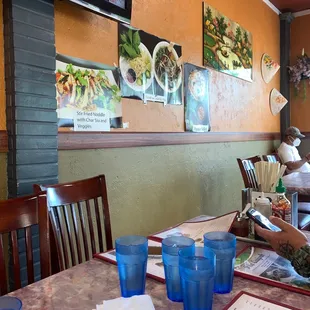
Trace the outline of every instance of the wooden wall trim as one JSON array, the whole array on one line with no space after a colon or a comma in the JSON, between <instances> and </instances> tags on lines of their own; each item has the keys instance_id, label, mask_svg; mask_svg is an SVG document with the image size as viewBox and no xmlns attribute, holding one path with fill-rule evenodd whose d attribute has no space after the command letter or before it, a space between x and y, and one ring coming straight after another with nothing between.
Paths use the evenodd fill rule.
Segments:
<instances>
[{"instance_id":1,"label":"wooden wall trim","mask_svg":"<svg viewBox=\"0 0 310 310\"><path fill-rule=\"evenodd\" d=\"M8 139L7 132L4 130L0 130L0 152L7 152L8 150Z\"/></svg>"},{"instance_id":2,"label":"wooden wall trim","mask_svg":"<svg viewBox=\"0 0 310 310\"><path fill-rule=\"evenodd\" d=\"M58 147L59 150L71 150L92 149L115 148L122 148L146 146L173 145L193 144L212 143L254 141L280 140L280 133L239 132L215 133L193 133L189 132L171 133L107 133L95 132L91 133L85 132L59 132Z\"/></svg>"},{"instance_id":3,"label":"wooden wall trim","mask_svg":"<svg viewBox=\"0 0 310 310\"><path fill-rule=\"evenodd\" d=\"M146 146L175 145L213 143L233 142L252 141L280 140L280 133L261 133L257 132L223 133L187 133L189 132L179 133L107 133L95 132L91 133L71 132L59 132L58 137L59 137L58 146L58 150L73 150L90 149L113 148L120 148ZM8 152L8 138L6 130L0 130L0 152ZM310 139L310 132L305 133L307 139Z\"/></svg>"}]
</instances>

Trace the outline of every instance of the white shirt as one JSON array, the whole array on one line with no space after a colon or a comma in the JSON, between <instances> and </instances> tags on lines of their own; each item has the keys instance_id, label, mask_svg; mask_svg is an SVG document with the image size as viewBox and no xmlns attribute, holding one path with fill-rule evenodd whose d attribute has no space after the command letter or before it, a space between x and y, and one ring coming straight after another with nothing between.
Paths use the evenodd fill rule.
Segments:
<instances>
[{"instance_id":1,"label":"white shirt","mask_svg":"<svg viewBox=\"0 0 310 310\"><path fill-rule=\"evenodd\" d=\"M297 149L295 146L292 146L284 142L283 141L278 149L278 154L282 162L282 163L293 162L301 160L301 158ZM310 173L310 167L309 163L306 163L299 168L300 169L292 170L293 171L288 170L289 173L294 172L299 172Z\"/></svg>"}]
</instances>

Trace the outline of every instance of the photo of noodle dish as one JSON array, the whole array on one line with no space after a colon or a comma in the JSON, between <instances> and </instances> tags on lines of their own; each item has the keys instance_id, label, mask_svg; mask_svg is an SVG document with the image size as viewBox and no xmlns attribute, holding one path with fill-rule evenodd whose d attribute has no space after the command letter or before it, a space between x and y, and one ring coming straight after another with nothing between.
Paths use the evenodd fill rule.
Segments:
<instances>
[{"instance_id":1,"label":"photo of noodle dish","mask_svg":"<svg viewBox=\"0 0 310 310\"><path fill-rule=\"evenodd\" d=\"M120 43L119 47L120 51L120 55L119 64L122 77L128 86L135 91L144 91L149 88L152 83L154 76L151 54L145 45L141 41L139 31L129 29L120 35Z\"/></svg>"},{"instance_id":2,"label":"photo of noodle dish","mask_svg":"<svg viewBox=\"0 0 310 310\"><path fill-rule=\"evenodd\" d=\"M188 79L188 87L191 93L195 100L199 101L203 100L206 93L206 87L207 83L206 79L204 75L201 71L195 70L191 72Z\"/></svg>"},{"instance_id":3,"label":"photo of noodle dish","mask_svg":"<svg viewBox=\"0 0 310 310\"><path fill-rule=\"evenodd\" d=\"M182 66L179 62L179 57L176 51L171 43L164 41L158 43L154 49L153 54L153 61L155 74L155 78L157 82L164 91L171 93L175 92L180 87L182 80Z\"/></svg>"},{"instance_id":4,"label":"photo of noodle dish","mask_svg":"<svg viewBox=\"0 0 310 310\"><path fill-rule=\"evenodd\" d=\"M206 132L210 131L210 127L209 92L209 72L204 68L199 67L189 63L185 63L183 67L184 73L184 93L185 115L185 125L187 131L200 132Z\"/></svg>"},{"instance_id":5,"label":"photo of noodle dish","mask_svg":"<svg viewBox=\"0 0 310 310\"><path fill-rule=\"evenodd\" d=\"M103 70L87 69L69 64L57 60L56 83L56 87L57 109L64 112L70 110L95 111L100 108L103 109L108 110L113 114L117 114L116 111L121 99L120 94L120 90L114 79L112 72L109 70Z\"/></svg>"}]
</instances>

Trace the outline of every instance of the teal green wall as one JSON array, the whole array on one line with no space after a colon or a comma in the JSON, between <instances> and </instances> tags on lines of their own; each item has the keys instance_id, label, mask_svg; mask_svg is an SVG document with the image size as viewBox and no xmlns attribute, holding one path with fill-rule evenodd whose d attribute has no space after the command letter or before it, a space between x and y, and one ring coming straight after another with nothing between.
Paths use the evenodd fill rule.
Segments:
<instances>
[{"instance_id":1,"label":"teal green wall","mask_svg":"<svg viewBox=\"0 0 310 310\"><path fill-rule=\"evenodd\" d=\"M113 238L127 234L139 234L146 235L186 220L201 214L218 215L241 208L241 191L243 184L237 163L235 158L270 153L274 148L274 141L263 141L259 142L217 143L194 145L166 146L116 149L109 149L74 151L59 151L59 182L66 182L90 177L100 174L106 174L113 234Z\"/></svg>"}]
</instances>

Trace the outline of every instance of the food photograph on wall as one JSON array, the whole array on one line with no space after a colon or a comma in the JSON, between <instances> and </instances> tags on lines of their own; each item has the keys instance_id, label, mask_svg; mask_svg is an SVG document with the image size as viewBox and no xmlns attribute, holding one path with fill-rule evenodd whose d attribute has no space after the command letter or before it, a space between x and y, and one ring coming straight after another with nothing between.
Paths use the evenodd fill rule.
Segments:
<instances>
[{"instance_id":1,"label":"food photograph on wall","mask_svg":"<svg viewBox=\"0 0 310 310\"><path fill-rule=\"evenodd\" d=\"M210 123L209 100L209 72L205 69L185 62L184 67L184 85L185 123L186 131L201 132L206 132L210 131Z\"/></svg>"},{"instance_id":2,"label":"food photograph on wall","mask_svg":"<svg viewBox=\"0 0 310 310\"><path fill-rule=\"evenodd\" d=\"M120 78L120 85L122 96L129 98L137 98L142 99L145 103L148 101L157 101L166 104L171 104L178 105L182 104L182 51L181 46L149 34L141 30L135 29L123 24L119 24L119 56Z\"/></svg>"},{"instance_id":3,"label":"food photograph on wall","mask_svg":"<svg viewBox=\"0 0 310 310\"><path fill-rule=\"evenodd\" d=\"M253 59L252 34L237 23L228 18L206 3L204 3L203 25L203 61L204 65L236 77L249 81L253 80L252 74L253 64Z\"/></svg>"},{"instance_id":4,"label":"food photograph on wall","mask_svg":"<svg viewBox=\"0 0 310 310\"><path fill-rule=\"evenodd\" d=\"M105 66L105 65L63 55L58 54L56 57L56 90L58 122L58 127L72 127L78 131L108 131L112 128L122 128L122 117L121 96L118 84L119 80L119 74L116 68Z\"/></svg>"}]
</instances>

